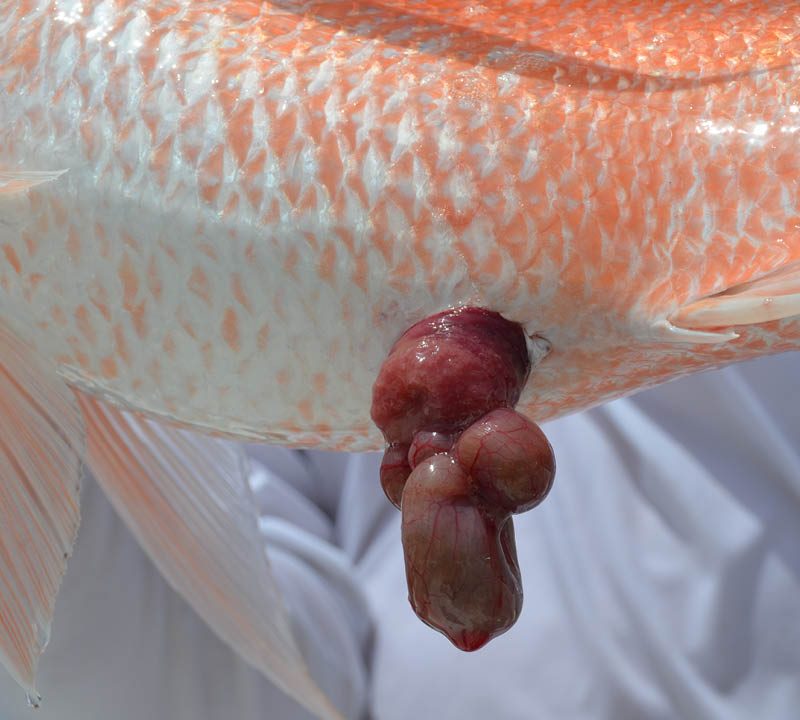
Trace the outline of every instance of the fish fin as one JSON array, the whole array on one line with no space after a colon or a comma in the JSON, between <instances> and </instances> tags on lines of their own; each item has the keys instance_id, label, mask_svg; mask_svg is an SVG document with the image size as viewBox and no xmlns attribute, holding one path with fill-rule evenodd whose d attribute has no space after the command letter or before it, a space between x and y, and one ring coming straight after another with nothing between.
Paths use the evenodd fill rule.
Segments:
<instances>
[{"instance_id":1,"label":"fish fin","mask_svg":"<svg viewBox=\"0 0 800 720\"><path fill-rule=\"evenodd\" d=\"M79 489L84 451L84 433L79 409L72 393L52 368L4 322L0 320L0 661L27 693L30 704L37 705L39 697L34 686L38 660L48 641L56 597L75 541L80 520Z\"/></svg>"},{"instance_id":2,"label":"fish fin","mask_svg":"<svg viewBox=\"0 0 800 720\"><path fill-rule=\"evenodd\" d=\"M48 171L6 171L0 170L0 196L7 194L13 194L26 191L39 185L55 180L67 172L66 170Z\"/></svg>"},{"instance_id":3,"label":"fish fin","mask_svg":"<svg viewBox=\"0 0 800 720\"><path fill-rule=\"evenodd\" d=\"M755 280L734 286L714 295L699 300L680 309L671 319L674 324L683 328L705 328L755 324L785 319L800 315L800 262L796 262Z\"/></svg>"},{"instance_id":4,"label":"fish fin","mask_svg":"<svg viewBox=\"0 0 800 720\"><path fill-rule=\"evenodd\" d=\"M294 638L277 584L271 574L262 540L259 534L256 508L247 479L247 462L242 449L231 443L151 421L79 393L87 429L88 464L104 491L167 581L229 646L291 696L320 718L338 718L337 712L311 678Z\"/></svg>"},{"instance_id":5,"label":"fish fin","mask_svg":"<svg viewBox=\"0 0 800 720\"><path fill-rule=\"evenodd\" d=\"M678 327L668 320L664 319L651 325L649 335L661 341L678 343L701 344L717 344L727 342L740 336L736 333L731 331L723 332L708 332Z\"/></svg>"}]
</instances>

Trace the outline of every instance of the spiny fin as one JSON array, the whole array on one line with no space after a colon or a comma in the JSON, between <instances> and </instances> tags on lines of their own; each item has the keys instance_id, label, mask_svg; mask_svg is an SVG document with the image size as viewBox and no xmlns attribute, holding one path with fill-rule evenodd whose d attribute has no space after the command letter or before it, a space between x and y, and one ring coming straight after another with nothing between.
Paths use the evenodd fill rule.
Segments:
<instances>
[{"instance_id":1,"label":"spiny fin","mask_svg":"<svg viewBox=\"0 0 800 720\"><path fill-rule=\"evenodd\" d=\"M727 342L740 336L736 333L731 331L717 332L708 332L678 327L668 320L664 319L652 324L649 333L649 337L665 342L696 344L717 344Z\"/></svg>"},{"instance_id":2,"label":"spiny fin","mask_svg":"<svg viewBox=\"0 0 800 720\"><path fill-rule=\"evenodd\" d=\"M672 323L683 328L705 328L755 324L784 319L800 315L800 263L793 263L756 280L731 287L720 293L697 301L679 310L671 319Z\"/></svg>"},{"instance_id":3,"label":"spiny fin","mask_svg":"<svg viewBox=\"0 0 800 720\"><path fill-rule=\"evenodd\" d=\"M88 462L104 491L167 581L228 645L314 714L323 719L341 717L310 676L293 636L277 585L271 575L257 523L257 515L247 478L247 464L242 449L228 442L159 424L120 410L80 393L79 398L86 422Z\"/></svg>"},{"instance_id":4,"label":"spiny fin","mask_svg":"<svg viewBox=\"0 0 800 720\"><path fill-rule=\"evenodd\" d=\"M37 186L54 180L58 178L66 172L66 170L48 171L4 171L0 170L0 195L23 192Z\"/></svg>"},{"instance_id":5,"label":"spiny fin","mask_svg":"<svg viewBox=\"0 0 800 720\"><path fill-rule=\"evenodd\" d=\"M84 436L80 413L71 391L44 360L2 321L0 321L0 661L28 694L29 700L34 705L39 701L34 684L38 660L48 641L56 597L79 526L79 487L84 449Z\"/></svg>"}]
</instances>

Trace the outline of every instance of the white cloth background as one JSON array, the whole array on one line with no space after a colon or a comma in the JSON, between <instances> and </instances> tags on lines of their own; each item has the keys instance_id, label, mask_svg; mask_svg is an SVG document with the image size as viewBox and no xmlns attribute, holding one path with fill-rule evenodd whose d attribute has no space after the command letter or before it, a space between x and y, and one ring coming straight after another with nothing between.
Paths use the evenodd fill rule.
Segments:
<instances>
[{"instance_id":1,"label":"white cloth background","mask_svg":"<svg viewBox=\"0 0 800 720\"><path fill-rule=\"evenodd\" d=\"M442 720L470 718L532 719L665 720L791 720L800 717L800 356L795 353L688 379L545 426L559 462L554 490L541 507L516 519L517 543L525 593L522 617L513 629L476 654L464 655L418 623L406 605L396 520L374 544L361 564L372 605L384 612L378 628L373 673L373 707L379 720L426 717Z\"/></svg>"},{"instance_id":2,"label":"white cloth background","mask_svg":"<svg viewBox=\"0 0 800 720\"><path fill-rule=\"evenodd\" d=\"M407 602L397 511L384 500L377 481L378 455L349 456L256 447L252 452L266 465L252 477L263 516L262 526L303 647L320 682L353 719L396 720L409 718L531 720L536 718L630 720L794 720L800 711L800 354L771 358L684 380L545 426L558 458L556 485L544 505L516 519L517 544L526 595L521 619L512 630L475 654L463 654L416 619ZM46 703L34 716L9 678L0 672L0 720L150 719L159 720L306 720L307 715L231 654L163 582L92 482L84 489L84 523L57 609L52 640L41 666L40 684Z\"/></svg>"}]
</instances>

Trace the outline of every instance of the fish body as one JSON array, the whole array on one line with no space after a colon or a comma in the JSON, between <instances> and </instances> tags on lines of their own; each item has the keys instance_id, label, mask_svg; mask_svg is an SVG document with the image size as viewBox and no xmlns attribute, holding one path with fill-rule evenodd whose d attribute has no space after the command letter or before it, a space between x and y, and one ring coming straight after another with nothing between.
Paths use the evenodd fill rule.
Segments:
<instances>
[{"instance_id":1,"label":"fish body","mask_svg":"<svg viewBox=\"0 0 800 720\"><path fill-rule=\"evenodd\" d=\"M307 672L264 556L241 450L176 426L244 439L353 450L381 447L381 435L369 418L372 385L395 342L416 323L463 306L524 329L532 366L516 410L538 422L697 370L800 347L800 24L794 2L523 2L230 0L0 0L0 659L36 703L35 668L49 634L55 598L77 530L79 468L85 462L165 577L224 640L320 718L339 717Z\"/></svg>"},{"instance_id":2,"label":"fish body","mask_svg":"<svg viewBox=\"0 0 800 720\"><path fill-rule=\"evenodd\" d=\"M676 327L669 321L683 306L800 262L800 27L791 3L620 3L294 2L9 2L0 2L0 171L53 174L0 201L0 282L4 311L28 319L28 337L74 386L154 416L237 437L347 449L379 448L380 435L369 421L370 387L391 345L411 323L452 306L481 305L519 323L547 354L531 375L519 409L540 422L691 371L800 346L800 320L792 319L709 332Z\"/></svg>"}]
</instances>

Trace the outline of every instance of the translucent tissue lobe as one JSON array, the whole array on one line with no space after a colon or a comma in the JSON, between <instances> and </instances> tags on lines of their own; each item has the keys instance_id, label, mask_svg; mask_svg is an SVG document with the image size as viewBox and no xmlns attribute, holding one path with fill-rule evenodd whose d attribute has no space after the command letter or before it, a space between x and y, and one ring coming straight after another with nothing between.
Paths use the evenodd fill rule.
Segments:
<instances>
[{"instance_id":1,"label":"translucent tissue lobe","mask_svg":"<svg viewBox=\"0 0 800 720\"><path fill-rule=\"evenodd\" d=\"M383 365L373 388L372 418L389 443L411 442L415 433L422 430L445 432L460 431L493 408L516 405L530 368L525 336L520 326L504 319L499 314L476 308L461 308L436 315L418 323L406 332L395 345Z\"/></svg>"},{"instance_id":2,"label":"translucent tissue lobe","mask_svg":"<svg viewBox=\"0 0 800 720\"><path fill-rule=\"evenodd\" d=\"M520 414L508 408L500 408L489 413L469 427L460 437L455 449L456 458L474 482L476 492L488 503L514 513L526 511L538 504L546 495L552 485L555 473L555 461L552 449L544 434L538 426Z\"/></svg>"},{"instance_id":3,"label":"translucent tissue lobe","mask_svg":"<svg viewBox=\"0 0 800 720\"><path fill-rule=\"evenodd\" d=\"M415 435L408 452L408 460L412 469L425 460L437 454L448 452L454 444L455 436L447 433L423 431L415 434Z\"/></svg>"},{"instance_id":4,"label":"translucent tissue lobe","mask_svg":"<svg viewBox=\"0 0 800 720\"><path fill-rule=\"evenodd\" d=\"M553 483L555 463L550 445L537 425L513 410L531 369L523 329L494 313L473 307L444 312L416 324L397 341L382 367L373 389L372 417L389 442L381 467L381 484L389 499L402 511L402 536L410 603L419 617L464 650L475 650L513 625L522 609L522 592L511 514L532 508L544 498Z\"/></svg>"},{"instance_id":5,"label":"translucent tissue lobe","mask_svg":"<svg viewBox=\"0 0 800 720\"><path fill-rule=\"evenodd\" d=\"M469 493L469 478L462 468L447 455L438 455L414 469L403 493L402 536L410 601L416 613L428 624L444 633L458 648L468 651L478 649L495 636L510 628L518 617L522 603L522 589L513 544L513 529L508 515L496 515L476 503Z\"/></svg>"}]
</instances>

